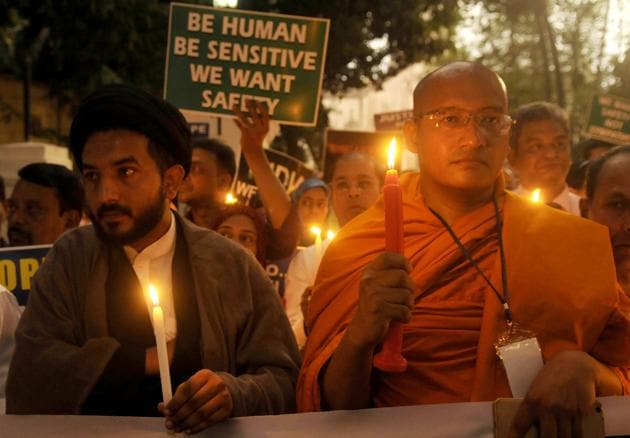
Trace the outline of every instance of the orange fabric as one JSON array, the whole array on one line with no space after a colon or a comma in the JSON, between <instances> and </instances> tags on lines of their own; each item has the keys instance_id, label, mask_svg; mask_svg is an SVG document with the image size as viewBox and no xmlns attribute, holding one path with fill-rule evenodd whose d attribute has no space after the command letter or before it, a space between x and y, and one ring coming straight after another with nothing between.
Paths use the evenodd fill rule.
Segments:
<instances>
[{"instance_id":1,"label":"orange fabric","mask_svg":"<svg viewBox=\"0 0 630 438\"><path fill-rule=\"evenodd\" d=\"M497 337L506 327L500 302L478 273L465 259L446 230L425 206L419 191L419 174L407 174L402 176L405 253L412 266L412 277L418 286L411 324L405 325L403 352L409 363L409 370L400 374L385 374L374 370L371 390L374 403L379 406L428 403L489 400L511 395L505 374L493 346ZM630 366L630 301L616 286L613 260L606 229L588 221L522 199L500 188L499 204L504 220L504 239L508 277L509 301L516 321L536 332L546 358L563 349L581 349L612 366ZM298 382L297 398L299 411L320 410L319 374L334 352L356 310L360 277L364 267L384 249L384 214L382 197L375 206L346 225L328 248L319 270L311 301L307 323L311 329ZM452 228L498 290L502 291L494 208L491 203L456 221Z\"/></svg>"}]
</instances>

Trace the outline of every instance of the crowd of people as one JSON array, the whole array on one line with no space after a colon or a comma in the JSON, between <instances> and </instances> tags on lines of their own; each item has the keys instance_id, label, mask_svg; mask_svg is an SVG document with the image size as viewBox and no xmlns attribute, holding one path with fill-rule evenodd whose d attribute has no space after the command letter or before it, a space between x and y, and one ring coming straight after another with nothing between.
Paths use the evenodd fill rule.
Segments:
<instances>
[{"instance_id":1,"label":"crowd of people","mask_svg":"<svg viewBox=\"0 0 630 438\"><path fill-rule=\"evenodd\" d=\"M329 171L330 181L309 177L290 195L272 171L262 145L270 125L266 105L249 100L247 113L234 108L242 153L256 182L263 207L224 203L237 173L233 148L216 139L193 139L183 115L169 103L130 86L107 85L83 100L72 122L69 144L78 172L54 164L36 163L22 167L10 196L0 195L8 226L5 246L54 244L35 276L24 313L8 290L0 289L0 393L9 414L164 415L166 429L195 433L231 416L489 400L514 396L525 397L511 431L521 437L534 424L544 433L570 436L598 396L630 394L630 148L588 139L578 145L582 161L571 164L571 132L565 110L550 102L532 102L509 113L506 86L496 73L476 63L456 62L438 68L422 79L413 92L413 118L403 126L408 148L419 156L419 171L401 174L404 249L401 254L385 251L384 171L372 157L357 150L340 156ZM157 352L146 291L150 283L159 287L174 394L171 400L162 403ZM389 372L373 366L391 322L403 323L404 372ZM521 360L535 371L524 392L517 384L502 349L526 341L531 349ZM271 260L291 256L283 297L274 289L264 269ZM331 215L340 227L334 237L326 238ZM325 239L318 239L309 231L314 224ZM542 365L527 362L534 352ZM543 202L530 201L535 191Z\"/></svg>"}]
</instances>

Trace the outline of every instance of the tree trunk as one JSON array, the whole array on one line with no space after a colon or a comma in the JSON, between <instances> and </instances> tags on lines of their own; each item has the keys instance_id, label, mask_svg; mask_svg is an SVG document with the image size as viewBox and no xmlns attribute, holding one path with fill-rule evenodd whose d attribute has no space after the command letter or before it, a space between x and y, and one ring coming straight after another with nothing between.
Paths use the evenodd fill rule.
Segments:
<instances>
[{"instance_id":1,"label":"tree trunk","mask_svg":"<svg viewBox=\"0 0 630 438\"><path fill-rule=\"evenodd\" d=\"M597 84L601 84L602 71L602 67L604 62L604 53L607 31L608 33L608 23L610 11L610 0L606 0L606 11L604 17L604 22L600 44L598 60L597 64L596 81Z\"/></svg>"},{"instance_id":2,"label":"tree trunk","mask_svg":"<svg viewBox=\"0 0 630 438\"><path fill-rule=\"evenodd\" d=\"M557 48L555 40L555 35L548 16L548 5L547 0L541 0L541 19L544 24L550 48L551 56L554 67L554 73L556 85L557 101L558 105L562 107L566 106L566 101L563 80Z\"/></svg>"},{"instance_id":3,"label":"tree trunk","mask_svg":"<svg viewBox=\"0 0 630 438\"><path fill-rule=\"evenodd\" d=\"M549 55L546 42L546 36L545 27L541 19L540 15L536 12L535 17L538 33L540 50L541 52L544 67L545 91L545 99L550 102L553 98L552 94L551 81L551 70L549 62Z\"/></svg>"}]
</instances>

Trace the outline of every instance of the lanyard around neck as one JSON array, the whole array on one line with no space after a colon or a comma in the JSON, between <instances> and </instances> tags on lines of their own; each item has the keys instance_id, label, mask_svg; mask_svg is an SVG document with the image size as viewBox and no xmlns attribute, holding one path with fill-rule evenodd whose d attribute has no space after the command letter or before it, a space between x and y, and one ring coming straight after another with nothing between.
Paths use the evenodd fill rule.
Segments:
<instances>
[{"instance_id":1,"label":"lanyard around neck","mask_svg":"<svg viewBox=\"0 0 630 438\"><path fill-rule=\"evenodd\" d=\"M506 268L505 255L502 234L503 225L496 198L496 194L493 193L493 203L495 210L496 227L498 235L502 281L503 295L499 292L495 286L479 267L468 250L454 232L450 225L435 211L428 206L429 210L437 217L447 230L458 247L460 251L473 266L491 288L502 305L504 310L504 315L507 321L508 325L512 326L512 313L508 303L508 292Z\"/></svg>"}]
</instances>

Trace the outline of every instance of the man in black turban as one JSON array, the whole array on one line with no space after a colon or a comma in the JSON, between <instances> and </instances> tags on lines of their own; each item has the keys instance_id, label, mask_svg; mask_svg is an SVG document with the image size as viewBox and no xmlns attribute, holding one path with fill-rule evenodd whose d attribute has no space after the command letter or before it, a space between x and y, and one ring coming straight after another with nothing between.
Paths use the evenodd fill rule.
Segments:
<instances>
[{"instance_id":1,"label":"man in black turban","mask_svg":"<svg viewBox=\"0 0 630 438\"><path fill-rule=\"evenodd\" d=\"M161 412L166 418L166 428L195 433L230 416L282 413L294 410L294 390L299 364L299 354L289 325L270 281L256 260L241 247L209 230L196 227L169 208L191 163L190 134L185 120L177 108L138 89L117 85L104 88L87 97L80 106L72 124L70 136L71 149L84 181L87 205L94 226L82 227L59 238L34 279L28 305L16 334L16 348L7 384L7 413L157 416ZM164 404L157 404L169 394L160 384L156 345L151 319L153 305L147 293L150 284L157 288L164 319L170 373L176 393Z\"/></svg>"}]
</instances>

